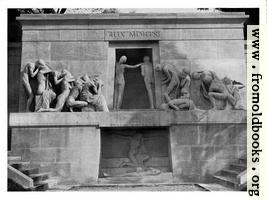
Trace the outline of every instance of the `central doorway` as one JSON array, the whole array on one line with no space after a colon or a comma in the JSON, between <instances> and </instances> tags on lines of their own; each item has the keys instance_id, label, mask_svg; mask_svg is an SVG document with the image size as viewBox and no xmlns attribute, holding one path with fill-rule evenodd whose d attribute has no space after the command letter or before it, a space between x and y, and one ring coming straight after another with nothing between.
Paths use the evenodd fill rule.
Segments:
<instances>
[{"instance_id":1,"label":"central doorway","mask_svg":"<svg viewBox=\"0 0 267 200\"><path fill-rule=\"evenodd\" d=\"M138 68L125 68L124 77L125 81L125 85L121 109L148 109L149 107L149 101L147 92L144 80L144 78L141 74L141 67L136 67ZM126 64L133 65L138 64L143 62L143 57L147 55L150 59L150 61L153 61L152 54L152 48L140 48L122 49L118 48L120 49L116 49L116 61L117 63L122 55L126 56L127 60Z\"/></svg>"}]
</instances>

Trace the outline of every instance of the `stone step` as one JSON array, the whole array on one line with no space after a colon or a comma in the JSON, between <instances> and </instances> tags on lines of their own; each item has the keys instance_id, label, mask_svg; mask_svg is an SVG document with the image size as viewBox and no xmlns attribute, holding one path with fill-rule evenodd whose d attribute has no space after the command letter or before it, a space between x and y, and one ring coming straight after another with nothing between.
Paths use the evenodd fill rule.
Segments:
<instances>
[{"instance_id":1,"label":"stone step","mask_svg":"<svg viewBox=\"0 0 267 200\"><path fill-rule=\"evenodd\" d=\"M217 184L218 183L222 185L228 187L235 188L238 184L235 178L228 176L214 175L213 177Z\"/></svg>"},{"instance_id":2,"label":"stone step","mask_svg":"<svg viewBox=\"0 0 267 200\"><path fill-rule=\"evenodd\" d=\"M124 168L103 168L102 167L101 172L106 173L112 175L118 175L127 173L131 172L135 172L136 170L136 168L134 167L126 167ZM156 169L160 170L162 172L171 172L171 169L168 167L156 167Z\"/></svg>"},{"instance_id":3,"label":"stone step","mask_svg":"<svg viewBox=\"0 0 267 200\"><path fill-rule=\"evenodd\" d=\"M30 162L16 161L10 161L9 164L10 165L15 168L15 169L20 170L24 168L29 166L30 164Z\"/></svg>"},{"instance_id":4,"label":"stone step","mask_svg":"<svg viewBox=\"0 0 267 200\"><path fill-rule=\"evenodd\" d=\"M163 174L155 175L132 177L115 177L99 178L98 180L98 184L117 184L115 185L122 184L135 184L154 183L171 183L173 182L173 178L172 173L161 173Z\"/></svg>"},{"instance_id":5,"label":"stone step","mask_svg":"<svg viewBox=\"0 0 267 200\"><path fill-rule=\"evenodd\" d=\"M8 156L8 162L12 162L13 160L13 162L17 161L21 161L21 156Z\"/></svg>"},{"instance_id":6,"label":"stone step","mask_svg":"<svg viewBox=\"0 0 267 200\"><path fill-rule=\"evenodd\" d=\"M228 187L215 183L205 183L207 184L202 183L197 185L199 185L199 186L207 190L208 191L236 191L232 188Z\"/></svg>"},{"instance_id":7,"label":"stone step","mask_svg":"<svg viewBox=\"0 0 267 200\"><path fill-rule=\"evenodd\" d=\"M48 183L39 183L35 184L35 186L31 189L34 191L45 191L49 189Z\"/></svg>"},{"instance_id":8,"label":"stone step","mask_svg":"<svg viewBox=\"0 0 267 200\"><path fill-rule=\"evenodd\" d=\"M38 182L41 184L42 182L44 184L48 184L48 187L49 189L55 187L58 183L59 181L57 177L49 177L49 178L43 181Z\"/></svg>"},{"instance_id":9,"label":"stone step","mask_svg":"<svg viewBox=\"0 0 267 200\"><path fill-rule=\"evenodd\" d=\"M224 176L229 176L235 178L239 175L238 174L242 173L238 170L225 169L227 168L223 169L220 171L220 173L222 176L226 175Z\"/></svg>"},{"instance_id":10,"label":"stone step","mask_svg":"<svg viewBox=\"0 0 267 200\"><path fill-rule=\"evenodd\" d=\"M27 168L19 170L26 175L28 175L28 176L40 173L40 172L39 168Z\"/></svg>"},{"instance_id":11,"label":"stone step","mask_svg":"<svg viewBox=\"0 0 267 200\"><path fill-rule=\"evenodd\" d=\"M229 169L234 170L240 170L241 172L247 169L247 168L246 164L238 163L231 163L229 167Z\"/></svg>"},{"instance_id":12,"label":"stone step","mask_svg":"<svg viewBox=\"0 0 267 200\"><path fill-rule=\"evenodd\" d=\"M34 183L36 184L49 178L50 173L40 173L36 174L30 175L28 176L33 179Z\"/></svg>"}]
</instances>

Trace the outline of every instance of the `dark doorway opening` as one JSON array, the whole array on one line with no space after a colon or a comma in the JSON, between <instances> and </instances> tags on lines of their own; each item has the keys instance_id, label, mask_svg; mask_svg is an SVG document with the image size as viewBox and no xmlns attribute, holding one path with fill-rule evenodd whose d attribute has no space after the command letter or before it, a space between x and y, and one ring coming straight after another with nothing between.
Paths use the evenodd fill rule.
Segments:
<instances>
[{"instance_id":1,"label":"dark doorway opening","mask_svg":"<svg viewBox=\"0 0 267 200\"><path fill-rule=\"evenodd\" d=\"M121 109L148 109L149 107L149 101L145 85L143 76L141 74L141 69L140 67L132 69L128 68L124 71L125 85L124 92ZM127 61L126 64L133 65L143 62L143 57L145 56L149 56L152 63L153 58L152 57L152 48L134 48L132 49L116 49L116 61L118 61L119 60L121 56L125 55L127 57Z\"/></svg>"},{"instance_id":2,"label":"dark doorway opening","mask_svg":"<svg viewBox=\"0 0 267 200\"><path fill-rule=\"evenodd\" d=\"M99 176L103 178L103 173L105 173L114 176L119 176L126 173L136 172L136 167L130 165L128 166L123 166L123 163L130 161L129 153L131 148L133 144L139 144L136 145L135 154L136 160L141 159L145 156L148 156L148 159L144 161L144 168L148 168L152 167L161 171L161 173L165 173L172 172L170 157L169 136L169 131L168 127L144 127L140 128L132 127L127 128L111 127L101 128L101 151L100 172ZM142 143L137 141L135 136L141 135Z\"/></svg>"}]
</instances>

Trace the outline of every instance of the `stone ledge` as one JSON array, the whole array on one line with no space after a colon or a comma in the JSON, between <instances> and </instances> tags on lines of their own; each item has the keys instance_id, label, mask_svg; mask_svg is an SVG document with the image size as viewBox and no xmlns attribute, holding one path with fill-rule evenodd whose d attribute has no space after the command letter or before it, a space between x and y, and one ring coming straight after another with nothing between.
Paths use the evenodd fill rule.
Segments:
<instances>
[{"instance_id":1,"label":"stone ledge","mask_svg":"<svg viewBox=\"0 0 267 200\"><path fill-rule=\"evenodd\" d=\"M201 111L172 111L168 112L162 111L156 111L144 110L138 111L115 111L107 113L105 112L78 112L70 113L72 112L49 113L10 113L9 118L9 127L36 127L71 126L88 126L111 127L152 127L156 126L161 127L178 124L206 124L210 123L215 124L246 124L246 111L242 110L225 110L215 111L211 110Z\"/></svg>"},{"instance_id":2,"label":"stone ledge","mask_svg":"<svg viewBox=\"0 0 267 200\"><path fill-rule=\"evenodd\" d=\"M32 25L45 24L47 25L56 23L59 24L63 23L66 24L78 25L91 23L94 24L111 24L138 23L144 23L144 19L150 24L156 23L156 25L159 21L163 21L166 23L192 24L196 23L215 24L239 24L243 23L250 17L243 12L235 13L208 13L195 12L191 13L167 13L169 14L160 13L150 14L152 13L144 14L82 14L73 14L55 15L51 14L47 15L43 14L27 15L22 15L16 19L23 25Z\"/></svg>"}]
</instances>

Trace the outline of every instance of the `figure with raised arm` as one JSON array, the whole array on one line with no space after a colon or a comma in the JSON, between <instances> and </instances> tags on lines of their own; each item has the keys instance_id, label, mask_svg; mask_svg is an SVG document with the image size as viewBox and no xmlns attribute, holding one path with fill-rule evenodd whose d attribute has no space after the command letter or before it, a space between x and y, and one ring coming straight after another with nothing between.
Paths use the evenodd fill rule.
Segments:
<instances>
[{"instance_id":1,"label":"figure with raised arm","mask_svg":"<svg viewBox=\"0 0 267 200\"><path fill-rule=\"evenodd\" d=\"M122 102L123 98L125 83L124 74L125 68L135 68L141 66L140 64L135 65L131 65L125 64L127 60L127 57L125 56L121 56L119 60L116 64L115 69L115 80L114 103L114 108L116 109L120 109L121 107Z\"/></svg>"},{"instance_id":2,"label":"figure with raised arm","mask_svg":"<svg viewBox=\"0 0 267 200\"><path fill-rule=\"evenodd\" d=\"M21 79L22 79L22 83L24 87L27 97L26 112L29 112L30 110L30 106L34 98L34 94L31 87L30 82L30 78L34 78L37 74L39 70L37 69L39 68L35 68L35 64L30 62L26 64L22 72Z\"/></svg>"}]
</instances>

